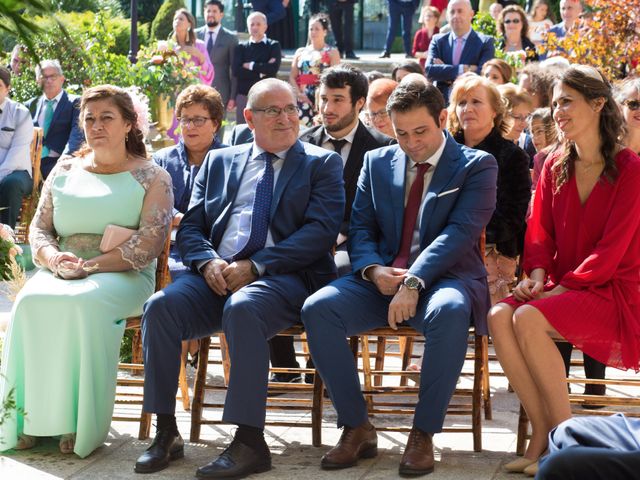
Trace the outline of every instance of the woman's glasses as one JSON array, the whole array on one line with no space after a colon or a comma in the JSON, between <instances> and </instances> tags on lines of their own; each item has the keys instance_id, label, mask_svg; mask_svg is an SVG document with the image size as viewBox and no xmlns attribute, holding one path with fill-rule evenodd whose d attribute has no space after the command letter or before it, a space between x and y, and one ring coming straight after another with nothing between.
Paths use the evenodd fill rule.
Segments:
<instances>
[{"instance_id":1,"label":"woman's glasses","mask_svg":"<svg viewBox=\"0 0 640 480\"><path fill-rule=\"evenodd\" d=\"M623 102L623 105L633 111L640 109L640 100L627 100Z\"/></svg>"}]
</instances>

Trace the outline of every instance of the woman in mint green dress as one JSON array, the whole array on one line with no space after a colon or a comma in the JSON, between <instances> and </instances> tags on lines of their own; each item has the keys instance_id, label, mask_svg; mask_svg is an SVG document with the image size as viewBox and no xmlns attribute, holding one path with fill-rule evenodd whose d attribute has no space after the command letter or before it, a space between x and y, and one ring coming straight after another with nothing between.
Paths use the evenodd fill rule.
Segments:
<instances>
[{"instance_id":1,"label":"woman in mint green dress","mask_svg":"<svg viewBox=\"0 0 640 480\"><path fill-rule=\"evenodd\" d=\"M38 437L60 436L60 451L85 457L104 442L108 433L113 409L119 348L127 317L141 314L143 304L154 291L155 260L162 250L171 220L173 202L170 176L165 171L148 160L132 99L124 89L106 85L88 89L83 95L80 113L88 145L77 157L59 161L44 185L36 214L31 225L30 242L35 262L42 268L26 283L16 300L5 342L0 373L0 401L12 393L18 408L0 428L0 450L29 448L35 445ZM110 223L135 230L131 238L102 254L99 247L103 232Z\"/></svg>"}]
</instances>

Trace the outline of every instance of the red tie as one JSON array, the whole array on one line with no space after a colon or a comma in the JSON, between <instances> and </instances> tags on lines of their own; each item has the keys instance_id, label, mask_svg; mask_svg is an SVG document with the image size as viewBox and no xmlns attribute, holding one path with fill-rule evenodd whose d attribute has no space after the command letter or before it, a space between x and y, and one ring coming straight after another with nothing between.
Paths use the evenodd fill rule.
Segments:
<instances>
[{"instance_id":1,"label":"red tie","mask_svg":"<svg viewBox=\"0 0 640 480\"><path fill-rule=\"evenodd\" d=\"M413 235L418 214L420 207L424 185L424 177L431 165L427 163L416 164L417 168L417 175L411 186L407 203L404 210L402 235L399 252L392 264L393 267L402 268L407 268L409 260Z\"/></svg>"}]
</instances>

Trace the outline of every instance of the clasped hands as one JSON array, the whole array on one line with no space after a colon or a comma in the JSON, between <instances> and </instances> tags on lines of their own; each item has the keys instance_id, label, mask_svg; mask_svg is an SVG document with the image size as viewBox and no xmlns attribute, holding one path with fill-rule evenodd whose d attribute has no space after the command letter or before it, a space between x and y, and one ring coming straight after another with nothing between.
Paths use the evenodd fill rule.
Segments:
<instances>
[{"instance_id":1,"label":"clasped hands","mask_svg":"<svg viewBox=\"0 0 640 480\"><path fill-rule=\"evenodd\" d=\"M417 304L419 299L419 291L407 288L402 285L408 270L401 268L381 266L373 266L368 269L366 273L368 277L376 286L382 295L393 295L388 312L388 324L392 329L397 330L399 324L415 316Z\"/></svg>"},{"instance_id":2,"label":"clasped hands","mask_svg":"<svg viewBox=\"0 0 640 480\"><path fill-rule=\"evenodd\" d=\"M551 290L544 292L544 281L536 280L530 278L526 278L518 283L513 292L514 297L521 302L525 302L536 299L546 298L566 292L568 289L559 284Z\"/></svg>"},{"instance_id":3,"label":"clasped hands","mask_svg":"<svg viewBox=\"0 0 640 480\"><path fill-rule=\"evenodd\" d=\"M60 278L69 280L74 279L79 279L87 277L91 272L97 269L97 265L89 265L87 261L70 252L56 252L47 258L47 265L48 267L54 275Z\"/></svg>"},{"instance_id":4,"label":"clasped hands","mask_svg":"<svg viewBox=\"0 0 640 480\"><path fill-rule=\"evenodd\" d=\"M229 292L234 293L243 287L255 281L257 277L252 271L252 264L250 260L246 259L229 263L221 259L214 259L206 264L202 270L202 275L210 288L217 294L223 296Z\"/></svg>"}]
</instances>

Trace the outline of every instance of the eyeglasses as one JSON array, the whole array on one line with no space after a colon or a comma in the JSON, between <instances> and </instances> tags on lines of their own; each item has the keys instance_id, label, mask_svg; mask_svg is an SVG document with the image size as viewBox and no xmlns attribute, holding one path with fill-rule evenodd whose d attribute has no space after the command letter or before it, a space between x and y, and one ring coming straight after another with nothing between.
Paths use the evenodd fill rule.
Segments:
<instances>
[{"instance_id":1,"label":"eyeglasses","mask_svg":"<svg viewBox=\"0 0 640 480\"><path fill-rule=\"evenodd\" d=\"M378 117L382 120L388 117L388 112L385 110L381 110L377 112L369 112L367 113L368 117L372 120L374 120Z\"/></svg>"},{"instance_id":2,"label":"eyeglasses","mask_svg":"<svg viewBox=\"0 0 640 480\"><path fill-rule=\"evenodd\" d=\"M60 75L58 74L55 74L51 75L42 75L41 78L44 81L52 81L57 79Z\"/></svg>"},{"instance_id":3,"label":"eyeglasses","mask_svg":"<svg viewBox=\"0 0 640 480\"><path fill-rule=\"evenodd\" d=\"M623 102L623 105L633 111L640 109L640 100L627 100Z\"/></svg>"},{"instance_id":4,"label":"eyeglasses","mask_svg":"<svg viewBox=\"0 0 640 480\"><path fill-rule=\"evenodd\" d=\"M297 105L288 105L283 108L273 107L273 106L260 109L256 108L251 108L251 111L256 112L263 112L267 117L271 118L275 118L280 116L283 111L287 116L298 116L300 111Z\"/></svg>"},{"instance_id":5,"label":"eyeglasses","mask_svg":"<svg viewBox=\"0 0 640 480\"><path fill-rule=\"evenodd\" d=\"M206 122L206 121L212 119L209 117L205 117L197 116L195 117L180 117L178 120L182 127L189 127L191 123L196 128L202 127Z\"/></svg>"},{"instance_id":6,"label":"eyeglasses","mask_svg":"<svg viewBox=\"0 0 640 480\"><path fill-rule=\"evenodd\" d=\"M515 120L517 121L524 122L528 121L529 117L528 115L518 115L511 113L509 113L509 116Z\"/></svg>"},{"instance_id":7,"label":"eyeglasses","mask_svg":"<svg viewBox=\"0 0 640 480\"><path fill-rule=\"evenodd\" d=\"M521 23L521 20L519 19L507 19L509 20L504 20L503 22L505 25L510 24L512 23L517 24Z\"/></svg>"}]
</instances>

